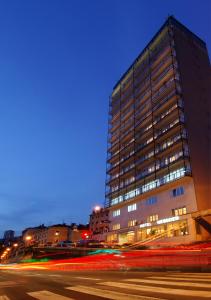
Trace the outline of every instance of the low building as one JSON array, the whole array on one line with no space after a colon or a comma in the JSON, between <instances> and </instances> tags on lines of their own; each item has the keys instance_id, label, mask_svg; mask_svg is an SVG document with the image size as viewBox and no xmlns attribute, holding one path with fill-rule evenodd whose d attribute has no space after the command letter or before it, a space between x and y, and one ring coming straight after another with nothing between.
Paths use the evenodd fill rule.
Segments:
<instances>
[{"instance_id":1,"label":"low building","mask_svg":"<svg viewBox=\"0 0 211 300\"><path fill-rule=\"evenodd\" d=\"M78 224L73 223L70 225L69 236L69 240L73 242L76 242L83 239L87 239L90 238L91 234L90 230L89 229L89 224L86 225L82 224L76 225Z\"/></svg>"},{"instance_id":2,"label":"low building","mask_svg":"<svg viewBox=\"0 0 211 300\"><path fill-rule=\"evenodd\" d=\"M42 224L42 225L35 227L26 228L22 233L22 238L23 242L26 247L30 246L34 246L34 245L38 246L40 243L44 241L44 237L46 230L47 227Z\"/></svg>"},{"instance_id":3,"label":"low building","mask_svg":"<svg viewBox=\"0 0 211 300\"><path fill-rule=\"evenodd\" d=\"M22 238L25 247L34 246L45 246L50 245L48 246L54 245L56 246L59 242L70 240L68 241L76 242L82 239L85 239L90 237L89 225L77 224L73 223L69 225L65 224L57 224L49 226L44 226L44 224L39 226L25 229L22 233Z\"/></svg>"},{"instance_id":4,"label":"low building","mask_svg":"<svg viewBox=\"0 0 211 300\"><path fill-rule=\"evenodd\" d=\"M100 241L105 241L106 239L106 235L109 229L109 211L107 208L103 208L99 206L96 206L93 210L91 215L90 216L90 224L91 238L96 239Z\"/></svg>"}]
</instances>

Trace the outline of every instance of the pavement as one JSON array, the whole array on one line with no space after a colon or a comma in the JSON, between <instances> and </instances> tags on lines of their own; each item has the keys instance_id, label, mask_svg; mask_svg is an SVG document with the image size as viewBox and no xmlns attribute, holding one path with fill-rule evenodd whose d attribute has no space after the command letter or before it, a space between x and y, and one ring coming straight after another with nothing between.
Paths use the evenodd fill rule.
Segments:
<instances>
[{"instance_id":1,"label":"pavement","mask_svg":"<svg viewBox=\"0 0 211 300\"><path fill-rule=\"evenodd\" d=\"M32 299L45 300L93 300L102 299L125 300L162 300L166 299L173 300L194 300L211 299L211 273L169 272L148 272L126 271L63 271L41 270L0 270L0 300L28 300Z\"/></svg>"}]
</instances>

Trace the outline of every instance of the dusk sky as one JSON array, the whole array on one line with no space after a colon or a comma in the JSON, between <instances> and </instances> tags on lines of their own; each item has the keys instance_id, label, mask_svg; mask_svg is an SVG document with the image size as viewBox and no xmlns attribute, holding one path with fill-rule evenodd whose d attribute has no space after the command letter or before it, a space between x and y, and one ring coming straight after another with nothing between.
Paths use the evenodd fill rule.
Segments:
<instances>
[{"instance_id":1,"label":"dusk sky","mask_svg":"<svg viewBox=\"0 0 211 300\"><path fill-rule=\"evenodd\" d=\"M211 53L211 0L179 0L175 1L163 0L95 0L18 0L0 1L0 206L0 238L5 230L12 229L18 233L26 227L66 222L87 223L92 209L97 204L104 204L107 137L108 103L110 94L114 85L170 15L174 16L207 43L209 54Z\"/></svg>"}]
</instances>

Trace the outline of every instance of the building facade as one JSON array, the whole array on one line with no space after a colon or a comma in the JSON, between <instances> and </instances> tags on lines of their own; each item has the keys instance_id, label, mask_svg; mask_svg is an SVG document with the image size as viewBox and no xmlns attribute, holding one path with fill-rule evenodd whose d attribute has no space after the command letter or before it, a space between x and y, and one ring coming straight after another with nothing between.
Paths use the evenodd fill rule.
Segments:
<instances>
[{"instance_id":1,"label":"building facade","mask_svg":"<svg viewBox=\"0 0 211 300\"><path fill-rule=\"evenodd\" d=\"M90 220L89 225L90 223L91 238L96 239L100 241L105 241L106 239L107 234L109 230L109 211L107 208L103 208L99 206L98 206L94 208L91 215L90 216Z\"/></svg>"},{"instance_id":2,"label":"building facade","mask_svg":"<svg viewBox=\"0 0 211 300\"><path fill-rule=\"evenodd\" d=\"M15 240L15 231L11 230L8 230L4 232L4 238L3 236L4 244L5 245L9 245L11 243Z\"/></svg>"},{"instance_id":3,"label":"building facade","mask_svg":"<svg viewBox=\"0 0 211 300\"><path fill-rule=\"evenodd\" d=\"M210 92L211 78L211 69L206 45L203 41L174 18L170 16L162 27L115 86L110 98L106 193L106 200L105 207L109 209L110 228L107 238L109 242L129 243L156 240L160 242L185 243L209 238L211 231L210 219L211 211L211 178L210 117L211 96Z\"/></svg>"}]
</instances>

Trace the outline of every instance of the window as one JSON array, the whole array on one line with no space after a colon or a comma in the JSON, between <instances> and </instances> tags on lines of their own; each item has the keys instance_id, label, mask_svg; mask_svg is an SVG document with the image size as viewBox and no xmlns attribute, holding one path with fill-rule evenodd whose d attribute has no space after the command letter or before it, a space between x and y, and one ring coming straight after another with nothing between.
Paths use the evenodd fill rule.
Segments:
<instances>
[{"instance_id":1,"label":"window","mask_svg":"<svg viewBox=\"0 0 211 300\"><path fill-rule=\"evenodd\" d=\"M118 222L116 225L115 223L112 227L113 230L117 230L120 229L120 224Z\"/></svg>"},{"instance_id":2,"label":"window","mask_svg":"<svg viewBox=\"0 0 211 300\"><path fill-rule=\"evenodd\" d=\"M157 203L157 197L153 196L155 197L151 197L146 200L145 204L148 205L152 205L156 203Z\"/></svg>"},{"instance_id":3,"label":"window","mask_svg":"<svg viewBox=\"0 0 211 300\"><path fill-rule=\"evenodd\" d=\"M119 216L120 214L120 209L113 211L113 217Z\"/></svg>"},{"instance_id":4,"label":"window","mask_svg":"<svg viewBox=\"0 0 211 300\"><path fill-rule=\"evenodd\" d=\"M135 203L133 204L128 206L128 212L135 211L137 208L137 204Z\"/></svg>"},{"instance_id":5,"label":"window","mask_svg":"<svg viewBox=\"0 0 211 300\"><path fill-rule=\"evenodd\" d=\"M179 216L187 214L187 210L186 207L182 207L182 208L173 209L172 211L172 215L175 216Z\"/></svg>"},{"instance_id":6,"label":"window","mask_svg":"<svg viewBox=\"0 0 211 300\"><path fill-rule=\"evenodd\" d=\"M154 222L158 220L158 214L152 214L154 215L150 215L147 219L148 222Z\"/></svg>"},{"instance_id":7,"label":"window","mask_svg":"<svg viewBox=\"0 0 211 300\"><path fill-rule=\"evenodd\" d=\"M184 194L184 187L181 186L181 187L176 188L172 190L172 196L175 197L179 196Z\"/></svg>"},{"instance_id":8,"label":"window","mask_svg":"<svg viewBox=\"0 0 211 300\"><path fill-rule=\"evenodd\" d=\"M137 221L135 220L129 220L128 223L128 227L131 227L136 225L137 223Z\"/></svg>"}]
</instances>

